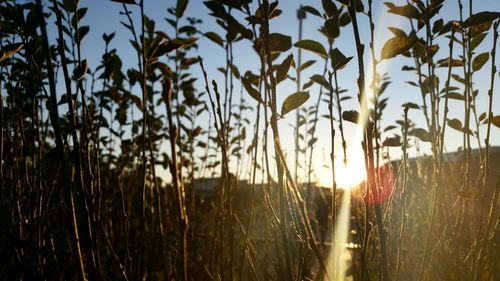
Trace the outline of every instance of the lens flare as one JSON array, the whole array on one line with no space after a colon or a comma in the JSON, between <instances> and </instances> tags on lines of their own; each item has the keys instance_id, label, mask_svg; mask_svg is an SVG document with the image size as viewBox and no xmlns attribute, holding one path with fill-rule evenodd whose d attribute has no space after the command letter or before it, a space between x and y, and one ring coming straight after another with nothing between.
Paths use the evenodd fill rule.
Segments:
<instances>
[{"instance_id":1,"label":"lens flare","mask_svg":"<svg viewBox=\"0 0 500 281\"><path fill-rule=\"evenodd\" d=\"M328 267L331 272L331 276L335 276L334 280L340 281L341 280L345 280L347 270L349 266L348 259L350 254L348 248L349 245L348 238L350 232L349 227L351 193L350 190L345 190L343 196L342 204L337 217L334 233L332 239L332 248L328 260Z\"/></svg>"}]
</instances>

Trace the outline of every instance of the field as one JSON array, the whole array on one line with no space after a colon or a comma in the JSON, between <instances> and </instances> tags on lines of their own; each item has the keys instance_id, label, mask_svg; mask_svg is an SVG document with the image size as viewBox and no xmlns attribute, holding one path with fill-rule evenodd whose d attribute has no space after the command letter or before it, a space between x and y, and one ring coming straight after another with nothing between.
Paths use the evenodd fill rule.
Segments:
<instances>
[{"instance_id":1,"label":"field","mask_svg":"<svg viewBox=\"0 0 500 281\"><path fill-rule=\"evenodd\" d=\"M382 2L370 0L270 1L234 0L172 0L168 1L126 0L81 1L77 0L5 0L0 2L0 280L383 280L500 280L500 107L497 45L500 20L500 5L494 0L421 0Z\"/></svg>"}]
</instances>

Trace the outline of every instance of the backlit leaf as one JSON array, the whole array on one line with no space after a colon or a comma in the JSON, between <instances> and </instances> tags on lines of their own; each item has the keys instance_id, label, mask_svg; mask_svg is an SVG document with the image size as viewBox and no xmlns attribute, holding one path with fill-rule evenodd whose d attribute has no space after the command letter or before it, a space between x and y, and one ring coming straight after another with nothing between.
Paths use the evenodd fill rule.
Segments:
<instances>
[{"instance_id":1,"label":"backlit leaf","mask_svg":"<svg viewBox=\"0 0 500 281\"><path fill-rule=\"evenodd\" d=\"M310 79L315 82L322 86L323 87L327 89L330 89L330 85L326 79L322 76L322 75L316 74L312 76L311 75Z\"/></svg>"},{"instance_id":2,"label":"backlit leaf","mask_svg":"<svg viewBox=\"0 0 500 281\"><path fill-rule=\"evenodd\" d=\"M404 31L398 28L394 27L388 27L388 28L395 36L400 37L406 37L407 35Z\"/></svg>"},{"instance_id":3,"label":"backlit leaf","mask_svg":"<svg viewBox=\"0 0 500 281\"><path fill-rule=\"evenodd\" d=\"M317 54L322 57L325 58L327 57L327 53L324 47L319 42L311 40L305 39L307 40L302 40L295 43L294 45L295 47L310 51Z\"/></svg>"},{"instance_id":4,"label":"backlit leaf","mask_svg":"<svg viewBox=\"0 0 500 281\"><path fill-rule=\"evenodd\" d=\"M188 0L177 0L176 9L176 16L177 18L181 18L183 15L186 9L188 2Z\"/></svg>"},{"instance_id":5,"label":"backlit leaf","mask_svg":"<svg viewBox=\"0 0 500 281\"><path fill-rule=\"evenodd\" d=\"M381 58L384 59L388 59L392 58L409 50L415 43L415 39L408 37L404 37L400 36L402 37L393 37L386 41L382 49L381 54Z\"/></svg>"},{"instance_id":6,"label":"backlit leaf","mask_svg":"<svg viewBox=\"0 0 500 281\"><path fill-rule=\"evenodd\" d=\"M420 139L421 141L426 142L430 142L432 141L432 137L430 133L426 130L421 128L416 128L412 130L411 134Z\"/></svg>"},{"instance_id":7,"label":"backlit leaf","mask_svg":"<svg viewBox=\"0 0 500 281\"><path fill-rule=\"evenodd\" d=\"M461 121L455 118L453 119L447 119L447 122L448 126L454 129L459 131L463 131L463 127Z\"/></svg>"},{"instance_id":8,"label":"backlit leaf","mask_svg":"<svg viewBox=\"0 0 500 281\"><path fill-rule=\"evenodd\" d=\"M121 107L116 110L116 117L115 117L118 122L122 125L124 125L126 123L127 119L127 113L126 108Z\"/></svg>"},{"instance_id":9,"label":"backlit leaf","mask_svg":"<svg viewBox=\"0 0 500 281\"><path fill-rule=\"evenodd\" d=\"M332 0L322 0L322 3L323 9L328 16L328 17L332 17L333 15L337 14L338 11L336 6L333 2Z\"/></svg>"},{"instance_id":10,"label":"backlit leaf","mask_svg":"<svg viewBox=\"0 0 500 281\"><path fill-rule=\"evenodd\" d=\"M281 64L277 66L277 70L276 79L278 83L286 79L288 72L293 61L293 55L289 55Z\"/></svg>"},{"instance_id":11,"label":"backlit leaf","mask_svg":"<svg viewBox=\"0 0 500 281\"><path fill-rule=\"evenodd\" d=\"M397 127L393 125L391 125L387 126L384 130L384 132L386 132L394 129L397 128Z\"/></svg>"},{"instance_id":12,"label":"backlit leaf","mask_svg":"<svg viewBox=\"0 0 500 281\"><path fill-rule=\"evenodd\" d=\"M451 61L451 67L458 67L463 66L463 61L458 59L451 59L450 61L450 58L445 58L437 61L438 67L449 67Z\"/></svg>"},{"instance_id":13,"label":"backlit leaf","mask_svg":"<svg viewBox=\"0 0 500 281\"><path fill-rule=\"evenodd\" d=\"M476 56L473 60L472 65L473 71L477 71L481 69L488 60L489 58L489 54L487 51Z\"/></svg>"},{"instance_id":14,"label":"backlit leaf","mask_svg":"<svg viewBox=\"0 0 500 281\"><path fill-rule=\"evenodd\" d=\"M217 33L213 32L206 32L204 35L209 39L222 47L223 47L224 41Z\"/></svg>"},{"instance_id":15,"label":"backlit leaf","mask_svg":"<svg viewBox=\"0 0 500 281\"><path fill-rule=\"evenodd\" d=\"M326 30L329 37L332 38L337 38L340 34L339 24L338 17L335 16L325 21L325 30Z\"/></svg>"},{"instance_id":16,"label":"backlit leaf","mask_svg":"<svg viewBox=\"0 0 500 281\"><path fill-rule=\"evenodd\" d=\"M443 28L444 24L444 23L443 19L440 19L436 21L435 20L432 30L433 33L437 33Z\"/></svg>"},{"instance_id":17,"label":"backlit leaf","mask_svg":"<svg viewBox=\"0 0 500 281\"><path fill-rule=\"evenodd\" d=\"M230 64L230 68L233 75L234 75L236 79L240 79L240 73L238 69L234 64Z\"/></svg>"},{"instance_id":18,"label":"backlit leaf","mask_svg":"<svg viewBox=\"0 0 500 281\"><path fill-rule=\"evenodd\" d=\"M394 136L396 137L388 137L384 140L382 144L383 146L396 147L402 146L401 138L398 136Z\"/></svg>"},{"instance_id":19,"label":"backlit leaf","mask_svg":"<svg viewBox=\"0 0 500 281\"><path fill-rule=\"evenodd\" d=\"M339 25L342 26L347 26L349 23L350 25L351 19L348 12L345 12L340 16L339 21Z\"/></svg>"},{"instance_id":20,"label":"backlit leaf","mask_svg":"<svg viewBox=\"0 0 500 281\"><path fill-rule=\"evenodd\" d=\"M411 109L420 109L420 108L417 104L410 102L406 102L408 103L403 104L403 107L407 107Z\"/></svg>"},{"instance_id":21,"label":"backlit leaf","mask_svg":"<svg viewBox=\"0 0 500 281\"><path fill-rule=\"evenodd\" d=\"M292 94L285 99L282 105L281 114L281 116L283 116L287 113L299 107L306 102L309 98L309 93L306 91L300 91Z\"/></svg>"},{"instance_id":22,"label":"backlit leaf","mask_svg":"<svg viewBox=\"0 0 500 281\"><path fill-rule=\"evenodd\" d=\"M189 38L185 39L181 38L176 38L176 39L165 41L159 45L152 56L153 57L159 57L167 53L180 49L187 47L195 42L196 42L197 38Z\"/></svg>"},{"instance_id":23,"label":"backlit leaf","mask_svg":"<svg viewBox=\"0 0 500 281\"><path fill-rule=\"evenodd\" d=\"M479 35L487 31L491 28L492 24L491 20L482 24L476 25L469 28L468 33L469 37L474 38Z\"/></svg>"},{"instance_id":24,"label":"backlit leaf","mask_svg":"<svg viewBox=\"0 0 500 281\"><path fill-rule=\"evenodd\" d=\"M299 68L296 70L301 71L302 71L312 65L317 61L314 60L309 60L301 64Z\"/></svg>"},{"instance_id":25,"label":"backlit leaf","mask_svg":"<svg viewBox=\"0 0 500 281\"><path fill-rule=\"evenodd\" d=\"M252 98L261 103L264 103L260 95L259 91L254 88L253 87L247 75L243 79L242 77L242 82L245 89L250 95Z\"/></svg>"},{"instance_id":26,"label":"backlit leaf","mask_svg":"<svg viewBox=\"0 0 500 281\"><path fill-rule=\"evenodd\" d=\"M482 33L472 39L470 48L471 48L472 51L483 41L487 34L486 33Z\"/></svg>"},{"instance_id":27,"label":"backlit leaf","mask_svg":"<svg viewBox=\"0 0 500 281\"><path fill-rule=\"evenodd\" d=\"M465 98L462 94L454 92L451 92L442 96L444 98L460 100L465 100Z\"/></svg>"},{"instance_id":28,"label":"backlit leaf","mask_svg":"<svg viewBox=\"0 0 500 281\"><path fill-rule=\"evenodd\" d=\"M273 51L277 51L282 52L286 51L291 48L291 37L280 33L271 33L270 35L269 33L269 38L270 50Z\"/></svg>"},{"instance_id":29,"label":"backlit leaf","mask_svg":"<svg viewBox=\"0 0 500 281\"><path fill-rule=\"evenodd\" d=\"M480 12L473 15L466 19L463 23L463 27L466 28L479 25L493 21L500 17L500 12L493 12L483 11L485 12Z\"/></svg>"},{"instance_id":30,"label":"backlit leaf","mask_svg":"<svg viewBox=\"0 0 500 281\"><path fill-rule=\"evenodd\" d=\"M311 14L315 15L319 17L321 17L321 13L316 9L313 7L306 5L307 6L302 6L302 9L307 12Z\"/></svg>"},{"instance_id":31,"label":"backlit leaf","mask_svg":"<svg viewBox=\"0 0 500 281\"><path fill-rule=\"evenodd\" d=\"M487 116L486 112L484 112L479 116L478 121L481 122L485 120Z\"/></svg>"},{"instance_id":32,"label":"backlit leaf","mask_svg":"<svg viewBox=\"0 0 500 281\"><path fill-rule=\"evenodd\" d=\"M350 61L353 57L347 57L336 48L332 50L331 49L330 56L332 68L336 71L337 71L345 67Z\"/></svg>"},{"instance_id":33,"label":"backlit leaf","mask_svg":"<svg viewBox=\"0 0 500 281\"><path fill-rule=\"evenodd\" d=\"M342 119L346 121L352 122L357 124L360 116L359 112L358 112L354 110L350 110L348 111L344 111L342 114Z\"/></svg>"},{"instance_id":34,"label":"backlit leaf","mask_svg":"<svg viewBox=\"0 0 500 281\"><path fill-rule=\"evenodd\" d=\"M395 14L405 17L409 19L418 19L420 18L420 14L419 10L415 7L409 4L402 6L397 6L394 4L390 2L385 2L384 4L389 8L389 12Z\"/></svg>"},{"instance_id":35,"label":"backlit leaf","mask_svg":"<svg viewBox=\"0 0 500 281\"><path fill-rule=\"evenodd\" d=\"M493 116L491 119L491 123L497 127L500 128L500 115L496 115L498 116Z\"/></svg>"},{"instance_id":36,"label":"backlit leaf","mask_svg":"<svg viewBox=\"0 0 500 281\"><path fill-rule=\"evenodd\" d=\"M1 51L0 52L0 62L6 59L11 57L19 51L24 45L25 44L20 43L14 43L12 44L4 45Z\"/></svg>"},{"instance_id":37,"label":"backlit leaf","mask_svg":"<svg viewBox=\"0 0 500 281\"><path fill-rule=\"evenodd\" d=\"M89 26L83 26L78 29L78 34L75 34L75 41L78 43L80 43L89 31ZM76 36L77 35L79 36Z\"/></svg>"}]
</instances>

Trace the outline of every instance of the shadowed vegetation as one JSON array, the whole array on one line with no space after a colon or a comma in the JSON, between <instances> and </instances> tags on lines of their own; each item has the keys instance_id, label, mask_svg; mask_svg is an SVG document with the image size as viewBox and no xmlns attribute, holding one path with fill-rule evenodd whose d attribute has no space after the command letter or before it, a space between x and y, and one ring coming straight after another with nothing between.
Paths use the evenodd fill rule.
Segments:
<instances>
[{"instance_id":1,"label":"shadowed vegetation","mask_svg":"<svg viewBox=\"0 0 500 281\"><path fill-rule=\"evenodd\" d=\"M309 1L299 9L299 18L312 17L321 25L295 42L290 35L272 30L283 13L294 13L277 2L243 0L167 1L164 29L145 13L145 6L157 1L133 0L112 0L121 29L102 36L96 62L84 56L89 33L102 33L98 25L85 25L91 1L68 0L26 1L5 0L0 3L0 280L331 280L344 275L351 280L499 280L498 245L500 193L500 148L491 145L500 137L500 116L498 111L496 54L500 11L474 11L472 4L457 0L418 0L401 3L385 2L383 8L406 23L389 27L392 36L381 43L373 6L382 3L370 0ZM208 25L188 14L198 4L216 25ZM205 43L219 49L217 65L209 65ZM439 15L448 1L459 7L458 15ZM324 170L318 170L320 140L326 140ZM385 63L402 62L402 73L386 73ZM124 47L117 43L116 34L126 36L133 52L123 53ZM457 152L448 152L446 145L459 137L461 145ZM391 87L391 79L406 79L405 88ZM396 116L386 111L390 101L399 103ZM419 95L401 100L401 94L411 89ZM250 58L257 67L251 69L238 58ZM345 79L346 68L355 69L356 77ZM284 129L295 116L292 133ZM366 175L362 182L355 182L356 173ZM337 266L339 259L347 259L346 267ZM358 135L348 134L347 127L357 129ZM315 178L332 178L326 185ZM349 50L343 42L351 42L355 48ZM309 60L301 61L302 50ZM363 158L356 160L354 150Z\"/></svg>"}]
</instances>

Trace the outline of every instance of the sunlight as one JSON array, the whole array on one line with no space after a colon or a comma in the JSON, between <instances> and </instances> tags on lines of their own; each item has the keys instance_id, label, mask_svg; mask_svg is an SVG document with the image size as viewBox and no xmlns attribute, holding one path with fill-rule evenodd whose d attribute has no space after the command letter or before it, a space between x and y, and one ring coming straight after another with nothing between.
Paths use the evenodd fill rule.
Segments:
<instances>
[{"instance_id":1,"label":"sunlight","mask_svg":"<svg viewBox=\"0 0 500 281\"><path fill-rule=\"evenodd\" d=\"M343 189L348 189L356 187L362 182L366 179L366 173L363 153L361 149L353 150L355 149L348 149L347 153L348 157L347 165L344 164L342 157L335 157L335 178L338 188ZM320 182L321 186L329 187L331 188L333 184L332 174L330 169L324 168Z\"/></svg>"},{"instance_id":2,"label":"sunlight","mask_svg":"<svg viewBox=\"0 0 500 281\"><path fill-rule=\"evenodd\" d=\"M337 217L335 228L334 237L332 237L333 244L333 248L330 252L330 255L328 259L328 267L334 277L334 280L345 280L347 270L349 266L348 262L350 258L348 249L349 245L348 241L349 233L350 204L351 193L349 190L346 190L343 197L342 204Z\"/></svg>"}]
</instances>

